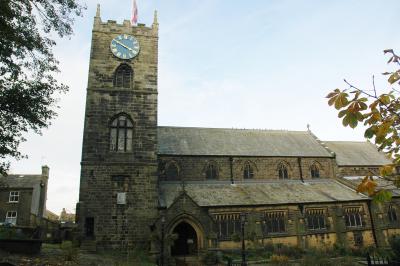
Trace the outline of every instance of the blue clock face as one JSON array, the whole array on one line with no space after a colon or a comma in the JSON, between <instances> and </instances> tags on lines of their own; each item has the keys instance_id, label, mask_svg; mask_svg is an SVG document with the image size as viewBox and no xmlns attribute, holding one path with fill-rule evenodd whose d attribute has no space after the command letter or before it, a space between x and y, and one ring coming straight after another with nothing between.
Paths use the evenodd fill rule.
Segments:
<instances>
[{"instance_id":1,"label":"blue clock face","mask_svg":"<svg viewBox=\"0 0 400 266\"><path fill-rule=\"evenodd\" d=\"M139 51L139 44L136 38L132 36L125 34L121 34L112 40L110 46L112 53L117 57L121 59L131 59L138 55Z\"/></svg>"}]
</instances>

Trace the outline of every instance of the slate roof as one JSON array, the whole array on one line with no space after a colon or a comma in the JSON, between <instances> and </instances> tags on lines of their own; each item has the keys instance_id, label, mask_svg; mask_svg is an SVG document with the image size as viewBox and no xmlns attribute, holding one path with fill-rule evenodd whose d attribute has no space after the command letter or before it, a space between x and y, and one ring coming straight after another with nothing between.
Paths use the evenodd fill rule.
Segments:
<instances>
[{"instance_id":1,"label":"slate roof","mask_svg":"<svg viewBox=\"0 0 400 266\"><path fill-rule=\"evenodd\" d=\"M328 148L332 151L336 153L336 159L339 166L378 166L386 164L391 163L386 157L383 153L379 152L374 144L367 142L336 141L326 141L325 143Z\"/></svg>"},{"instance_id":2,"label":"slate roof","mask_svg":"<svg viewBox=\"0 0 400 266\"><path fill-rule=\"evenodd\" d=\"M178 127L170 127L160 126L158 129L158 153L165 155L187 155L254 156L278 156L327 157L334 157L331 153L322 146L310 132L306 131L265 130L234 129L214 128Z\"/></svg>"},{"instance_id":3,"label":"slate roof","mask_svg":"<svg viewBox=\"0 0 400 266\"><path fill-rule=\"evenodd\" d=\"M303 184L300 180L267 180L238 182L233 185L228 181L189 181L185 182L185 191L198 205L203 207L232 206L259 205L268 205L292 203L334 202L341 201L352 201L369 199L367 196L357 193L353 190L337 181L330 179L322 179L318 180L309 180ZM160 188L159 201L161 206L166 207L170 207L178 196L182 193L182 183L175 181L165 181L160 183Z\"/></svg>"},{"instance_id":4,"label":"slate roof","mask_svg":"<svg viewBox=\"0 0 400 266\"><path fill-rule=\"evenodd\" d=\"M0 183L7 184L8 187L15 188L34 188L35 186L39 185L43 177L42 175L9 175L5 177L0 175Z\"/></svg>"}]
</instances>

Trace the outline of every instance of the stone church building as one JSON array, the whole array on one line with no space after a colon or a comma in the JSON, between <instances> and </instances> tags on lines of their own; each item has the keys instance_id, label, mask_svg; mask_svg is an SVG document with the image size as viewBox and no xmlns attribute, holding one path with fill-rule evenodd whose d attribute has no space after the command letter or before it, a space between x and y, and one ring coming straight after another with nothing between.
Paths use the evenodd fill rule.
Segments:
<instances>
[{"instance_id":1,"label":"stone church building","mask_svg":"<svg viewBox=\"0 0 400 266\"><path fill-rule=\"evenodd\" d=\"M82 153L80 191L77 218L82 248L94 250L113 249L126 249L159 241L162 231L168 236L175 233L179 237L164 251L172 255L195 255L204 250L240 248L240 241L241 217L245 217L245 230L248 241L280 243L302 247L330 246L336 243L346 246L385 246L391 235L400 233L400 191L390 183L394 197L391 203L375 204L367 195L355 193L355 186L364 175L378 175L378 167L391 162L369 142L322 142L310 131L256 130L212 128L196 128L157 126L158 50L158 25L156 13L151 28L141 24L132 27L128 20L119 25L114 21L101 22L99 7L94 20L88 80ZM386 181L377 177L378 184L387 187Z\"/></svg>"}]
</instances>

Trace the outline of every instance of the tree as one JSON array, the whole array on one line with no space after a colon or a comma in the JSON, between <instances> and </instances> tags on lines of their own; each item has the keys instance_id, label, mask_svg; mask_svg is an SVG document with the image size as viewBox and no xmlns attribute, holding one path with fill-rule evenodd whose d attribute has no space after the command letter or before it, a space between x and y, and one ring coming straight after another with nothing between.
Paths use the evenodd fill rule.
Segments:
<instances>
[{"instance_id":1,"label":"tree","mask_svg":"<svg viewBox=\"0 0 400 266\"><path fill-rule=\"evenodd\" d=\"M59 71L58 62L53 54L52 49L56 44L55 40L50 37L55 34L61 38L71 35L74 17L82 14L83 7L74 0L0 0L0 7L0 133L0 174L5 174L9 166L9 158L20 159L26 157L18 151L19 144L26 139L22 136L30 130L40 134L42 129L48 127L52 118L56 116L56 95L67 91L69 87L58 82L53 75Z\"/></svg>"},{"instance_id":2,"label":"tree","mask_svg":"<svg viewBox=\"0 0 400 266\"><path fill-rule=\"evenodd\" d=\"M396 66L393 71L383 73L388 79L388 87L379 94L375 84L375 80L373 75L372 82L372 90L361 89L344 80L348 87L347 89L336 89L327 95L329 105L335 107L339 112L337 117L342 118L342 124L346 127L356 128L361 122L365 125L366 129L364 134L365 138L372 140L377 145L379 150L387 153L388 157L392 159L393 163L380 167L380 176L393 181L398 187L400 183L399 175L396 175L396 166L400 166L400 91L396 88L400 83L400 57L391 49L386 49L383 54L390 55L388 63ZM377 185L371 176L366 176L357 189L360 192L365 192L379 200L386 200L391 198L391 192L383 189L377 189Z\"/></svg>"}]
</instances>

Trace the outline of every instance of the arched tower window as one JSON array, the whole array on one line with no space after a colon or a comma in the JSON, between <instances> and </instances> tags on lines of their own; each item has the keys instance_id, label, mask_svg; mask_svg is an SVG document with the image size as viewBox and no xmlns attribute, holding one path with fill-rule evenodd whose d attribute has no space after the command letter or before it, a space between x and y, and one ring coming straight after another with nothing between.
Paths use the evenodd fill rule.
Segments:
<instances>
[{"instance_id":1,"label":"arched tower window","mask_svg":"<svg viewBox=\"0 0 400 266\"><path fill-rule=\"evenodd\" d=\"M254 177L254 173L253 168L249 162L246 162L244 166L243 174L243 178L246 179L252 179Z\"/></svg>"},{"instance_id":2,"label":"arched tower window","mask_svg":"<svg viewBox=\"0 0 400 266\"><path fill-rule=\"evenodd\" d=\"M165 170L166 179L169 180L174 180L178 179L179 175L179 171L177 165L173 162L169 163L168 163Z\"/></svg>"},{"instance_id":3,"label":"arched tower window","mask_svg":"<svg viewBox=\"0 0 400 266\"><path fill-rule=\"evenodd\" d=\"M314 178L318 178L320 177L320 173L318 165L315 163L313 163L310 168L311 173L311 177Z\"/></svg>"},{"instance_id":4,"label":"arched tower window","mask_svg":"<svg viewBox=\"0 0 400 266\"><path fill-rule=\"evenodd\" d=\"M115 72L114 79L114 87L131 88L132 79L133 77L133 73L132 69L129 65L125 64L121 64L116 70Z\"/></svg>"},{"instance_id":5,"label":"arched tower window","mask_svg":"<svg viewBox=\"0 0 400 266\"><path fill-rule=\"evenodd\" d=\"M209 179L217 179L218 175L218 172L217 167L214 163L210 163L207 165L206 172L206 178Z\"/></svg>"},{"instance_id":6,"label":"arched tower window","mask_svg":"<svg viewBox=\"0 0 400 266\"><path fill-rule=\"evenodd\" d=\"M132 151L133 124L129 117L125 114L121 114L112 120L110 127L110 151L121 151L123 152Z\"/></svg>"},{"instance_id":7,"label":"arched tower window","mask_svg":"<svg viewBox=\"0 0 400 266\"><path fill-rule=\"evenodd\" d=\"M288 179L288 177L289 179L288 170L285 164L284 163L280 163L278 167L278 171L279 179Z\"/></svg>"}]
</instances>

